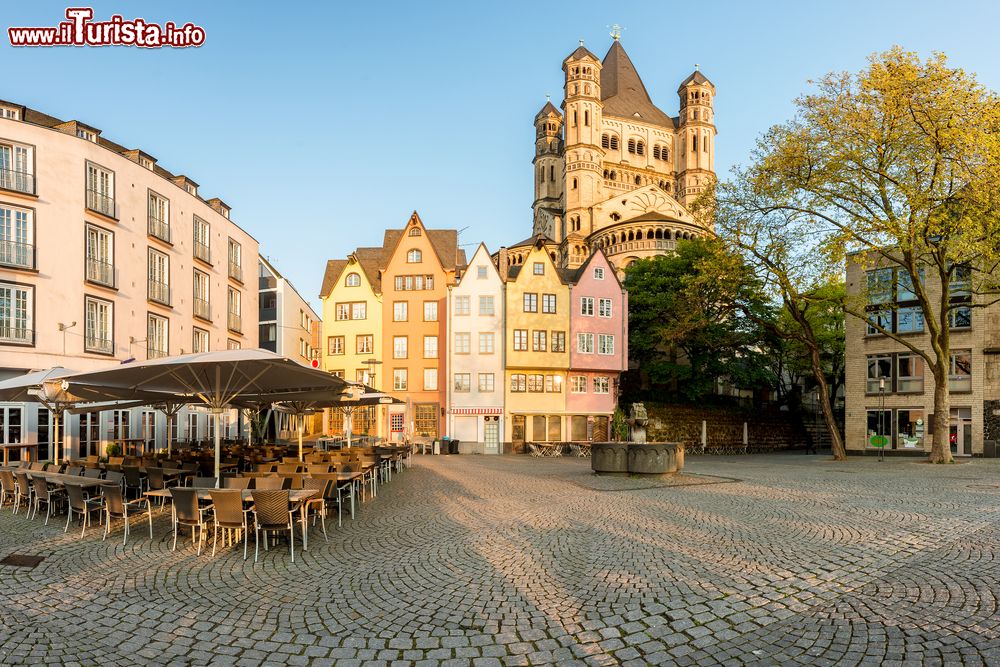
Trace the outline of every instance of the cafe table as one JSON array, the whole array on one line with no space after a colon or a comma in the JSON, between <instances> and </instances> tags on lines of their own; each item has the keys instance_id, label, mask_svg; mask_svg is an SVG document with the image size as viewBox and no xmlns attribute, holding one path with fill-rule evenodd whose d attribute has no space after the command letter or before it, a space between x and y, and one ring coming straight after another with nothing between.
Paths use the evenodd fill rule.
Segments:
<instances>
[{"instance_id":1,"label":"cafe table","mask_svg":"<svg viewBox=\"0 0 1000 667\"><path fill-rule=\"evenodd\" d=\"M37 457L38 443L12 443L0 445L3 452L3 466L9 466L9 453L13 450L19 450L23 461L26 453L28 461L37 461Z\"/></svg>"}]
</instances>

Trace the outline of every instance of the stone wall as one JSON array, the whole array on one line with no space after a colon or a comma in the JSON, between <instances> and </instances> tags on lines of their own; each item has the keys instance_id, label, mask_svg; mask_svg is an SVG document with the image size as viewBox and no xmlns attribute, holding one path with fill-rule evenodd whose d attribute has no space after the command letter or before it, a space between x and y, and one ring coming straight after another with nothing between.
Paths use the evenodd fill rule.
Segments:
<instances>
[{"instance_id":1,"label":"stone wall","mask_svg":"<svg viewBox=\"0 0 1000 667\"><path fill-rule=\"evenodd\" d=\"M648 440L654 442L680 442L686 444L689 452L697 452L700 446L702 421L707 421L707 447L709 451L742 447L743 433L743 423L747 422L750 451L768 451L802 447L805 443L805 431L800 420L787 411L761 411L749 412L727 407L703 407L668 405L645 402L649 416Z\"/></svg>"}]
</instances>

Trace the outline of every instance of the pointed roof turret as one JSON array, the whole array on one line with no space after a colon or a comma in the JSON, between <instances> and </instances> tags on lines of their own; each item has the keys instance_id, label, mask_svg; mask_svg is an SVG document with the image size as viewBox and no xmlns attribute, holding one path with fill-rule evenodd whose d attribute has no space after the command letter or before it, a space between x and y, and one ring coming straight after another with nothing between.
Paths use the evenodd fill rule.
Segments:
<instances>
[{"instance_id":1,"label":"pointed roof turret","mask_svg":"<svg viewBox=\"0 0 1000 667\"><path fill-rule=\"evenodd\" d=\"M599 62L599 58L594 54L584 47L584 41L580 39L579 46L564 60L569 61L582 60L588 57L592 59L596 62Z\"/></svg>"},{"instance_id":2,"label":"pointed roof turret","mask_svg":"<svg viewBox=\"0 0 1000 667\"><path fill-rule=\"evenodd\" d=\"M714 84L701 73L699 69L697 69L683 81L678 88L678 92L690 84L702 85L706 85L714 90L715 88Z\"/></svg>"},{"instance_id":3,"label":"pointed roof turret","mask_svg":"<svg viewBox=\"0 0 1000 667\"><path fill-rule=\"evenodd\" d=\"M615 39L603 62L600 81L604 115L630 119L636 118L643 121L669 127L674 127L674 122L672 118L654 105L641 79L619 40Z\"/></svg>"},{"instance_id":4,"label":"pointed roof turret","mask_svg":"<svg viewBox=\"0 0 1000 667\"><path fill-rule=\"evenodd\" d=\"M535 120L545 117L549 115L561 116L561 114L557 108L552 104L551 100L548 100L546 103L536 115Z\"/></svg>"}]
</instances>

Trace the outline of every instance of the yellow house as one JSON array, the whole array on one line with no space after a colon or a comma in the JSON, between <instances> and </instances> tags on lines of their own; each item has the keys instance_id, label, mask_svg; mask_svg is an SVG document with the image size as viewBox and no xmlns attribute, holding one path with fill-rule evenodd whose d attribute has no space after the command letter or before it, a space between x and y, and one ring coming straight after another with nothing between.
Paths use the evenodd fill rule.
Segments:
<instances>
[{"instance_id":1,"label":"yellow house","mask_svg":"<svg viewBox=\"0 0 1000 667\"><path fill-rule=\"evenodd\" d=\"M506 426L515 452L523 449L524 441L555 442L566 440L566 380L569 367L570 303L570 288L540 239L527 255L507 270L506 297L506 367L505 372Z\"/></svg>"},{"instance_id":2,"label":"yellow house","mask_svg":"<svg viewBox=\"0 0 1000 667\"><path fill-rule=\"evenodd\" d=\"M327 264L321 294L323 317L321 343L323 369L349 381L363 382L377 390L385 386L382 364L374 363L382 361L382 303L379 270L382 248L359 248L345 260L330 260ZM353 416L352 431L356 434L384 435L386 420L381 417L384 406L366 408L358 408ZM343 416L336 410L332 410L327 430L338 434L343 428Z\"/></svg>"}]
</instances>

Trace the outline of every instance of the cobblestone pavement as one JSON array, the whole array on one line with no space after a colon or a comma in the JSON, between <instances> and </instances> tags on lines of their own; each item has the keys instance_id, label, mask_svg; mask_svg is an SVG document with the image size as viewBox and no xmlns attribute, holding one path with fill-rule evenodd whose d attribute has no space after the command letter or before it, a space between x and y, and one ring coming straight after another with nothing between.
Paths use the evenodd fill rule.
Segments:
<instances>
[{"instance_id":1,"label":"cobblestone pavement","mask_svg":"<svg viewBox=\"0 0 1000 667\"><path fill-rule=\"evenodd\" d=\"M357 521L332 530L328 544L316 530L307 551L291 565L285 547L269 551L256 566L230 549L214 558L195 555L189 541L171 553L166 515L158 515L152 542L138 525L127 547L94 531L81 541L61 528L0 511L0 557L12 553L45 555L36 569L1 567L0 663L78 662L84 664L476 664L809 664L1000 664L1000 462L979 461L942 468L909 461L852 460L841 465L802 455L770 456L689 458L687 472L706 475L705 483L680 486L638 485L631 479L593 481L585 461L520 457L421 457L364 506Z\"/></svg>"}]
</instances>

